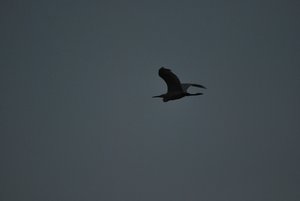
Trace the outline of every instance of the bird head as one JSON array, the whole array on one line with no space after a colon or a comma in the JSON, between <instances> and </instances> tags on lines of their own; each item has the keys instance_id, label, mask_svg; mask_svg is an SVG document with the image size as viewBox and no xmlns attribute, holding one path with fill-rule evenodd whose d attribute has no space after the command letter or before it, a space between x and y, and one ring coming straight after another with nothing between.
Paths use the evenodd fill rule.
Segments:
<instances>
[{"instance_id":1,"label":"bird head","mask_svg":"<svg viewBox=\"0 0 300 201\"><path fill-rule=\"evenodd\" d=\"M171 71L170 69L163 67L161 67L160 70Z\"/></svg>"}]
</instances>

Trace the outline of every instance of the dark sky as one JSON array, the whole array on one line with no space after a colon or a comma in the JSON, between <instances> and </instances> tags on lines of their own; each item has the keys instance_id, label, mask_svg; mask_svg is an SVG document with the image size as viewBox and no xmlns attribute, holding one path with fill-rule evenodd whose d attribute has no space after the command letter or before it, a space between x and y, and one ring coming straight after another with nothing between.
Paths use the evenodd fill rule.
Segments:
<instances>
[{"instance_id":1,"label":"dark sky","mask_svg":"<svg viewBox=\"0 0 300 201\"><path fill-rule=\"evenodd\" d=\"M106 1L52 0L44 1L2 0L0 4L0 75L1 79L0 120L0 200L7 201L293 201L300 200L300 104L300 4L298 0L263 0L241 1L235 0L171 1ZM165 92L166 86L162 79L158 77L158 69L162 66L170 67L183 81L203 84L208 88L203 96L191 97L165 103L151 97Z\"/></svg>"}]
</instances>

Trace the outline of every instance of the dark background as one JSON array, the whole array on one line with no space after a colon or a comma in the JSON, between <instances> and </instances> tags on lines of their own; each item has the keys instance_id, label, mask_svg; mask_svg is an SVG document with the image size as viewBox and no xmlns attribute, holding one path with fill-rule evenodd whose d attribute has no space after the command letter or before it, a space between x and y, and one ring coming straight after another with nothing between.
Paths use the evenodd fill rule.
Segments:
<instances>
[{"instance_id":1,"label":"dark background","mask_svg":"<svg viewBox=\"0 0 300 201\"><path fill-rule=\"evenodd\" d=\"M3 0L0 4L0 67L1 84L0 115L0 201L198 201L300 201L300 149L299 144L300 124L300 68L300 19L299 15L300 1L282 0L223 1L219 0L189 1L66 1ZM165 92L166 86L156 73L161 66L170 67L183 81L203 84L208 88L203 96L191 97L165 103L151 97Z\"/></svg>"}]
</instances>

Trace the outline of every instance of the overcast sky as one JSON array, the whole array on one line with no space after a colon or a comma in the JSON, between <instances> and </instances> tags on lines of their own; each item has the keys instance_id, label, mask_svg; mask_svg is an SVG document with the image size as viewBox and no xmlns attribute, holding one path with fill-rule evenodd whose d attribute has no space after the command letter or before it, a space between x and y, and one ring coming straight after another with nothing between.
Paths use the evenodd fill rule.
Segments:
<instances>
[{"instance_id":1,"label":"overcast sky","mask_svg":"<svg viewBox=\"0 0 300 201\"><path fill-rule=\"evenodd\" d=\"M2 0L0 4L0 134L0 200L7 201L293 201L300 200L300 104L300 4L298 0L263 0L241 1L236 0L168 1L106 1L56 0L40 1ZM170 68L185 82L192 82L204 85L207 89L194 89L193 92L204 92L203 96L188 97L166 103L150 97L166 92L166 85L158 75L158 69L162 66Z\"/></svg>"}]
</instances>

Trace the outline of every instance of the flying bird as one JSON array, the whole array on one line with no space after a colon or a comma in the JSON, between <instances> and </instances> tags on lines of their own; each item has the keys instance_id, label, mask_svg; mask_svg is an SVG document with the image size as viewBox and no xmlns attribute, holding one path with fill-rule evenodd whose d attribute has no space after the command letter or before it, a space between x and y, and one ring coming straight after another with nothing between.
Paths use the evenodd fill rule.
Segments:
<instances>
[{"instance_id":1,"label":"flying bird","mask_svg":"<svg viewBox=\"0 0 300 201\"><path fill-rule=\"evenodd\" d=\"M167 86L167 93L161 95L155 96L152 97L155 98L163 98L164 103L165 102L182 98L186 96L194 96L201 95L204 93L196 93L192 94L187 92L187 89L191 86L207 89L202 85L198 84L186 83L181 83L178 77L169 69L162 67L159 70L159 76L166 82Z\"/></svg>"}]
</instances>

